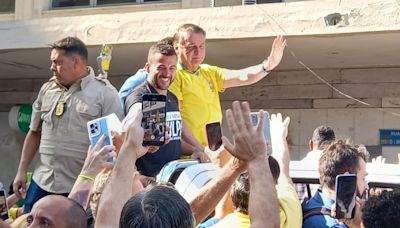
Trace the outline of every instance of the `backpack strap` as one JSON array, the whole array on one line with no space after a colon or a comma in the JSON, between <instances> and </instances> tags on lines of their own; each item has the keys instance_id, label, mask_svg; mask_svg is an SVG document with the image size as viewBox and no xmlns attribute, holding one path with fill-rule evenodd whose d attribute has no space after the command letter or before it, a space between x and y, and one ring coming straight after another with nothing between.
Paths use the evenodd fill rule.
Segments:
<instances>
[{"instance_id":1,"label":"backpack strap","mask_svg":"<svg viewBox=\"0 0 400 228\"><path fill-rule=\"evenodd\" d=\"M312 216L319 215L324 215L331 216L331 210L323 207L317 207L319 208L314 208L310 210L303 212L303 224L305 220Z\"/></svg>"}]
</instances>

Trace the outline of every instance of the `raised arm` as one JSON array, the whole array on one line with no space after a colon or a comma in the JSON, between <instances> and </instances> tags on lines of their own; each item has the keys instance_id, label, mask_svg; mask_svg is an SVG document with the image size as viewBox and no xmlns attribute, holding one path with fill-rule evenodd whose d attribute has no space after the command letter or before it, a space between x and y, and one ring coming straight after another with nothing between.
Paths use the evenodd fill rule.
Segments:
<instances>
[{"instance_id":1,"label":"raised arm","mask_svg":"<svg viewBox=\"0 0 400 228\"><path fill-rule=\"evenodd\" d=\"M288 128L291 118L287 117L283 120L281 113L277 114L272 114L270 123L272 151L272 156L278 161L279 165L281 171L278 180L279 183L284 182L291 184L293 184L292 180L289 174L290 159L290 155L286 138L288 133Z\"/></svg>"},{"instance_id":2,"label":"raised arm","mask_svg":"<svg viewBox=\"0 0 400 228\"><path fill-rule=\"evenodd\" d=\"M237 70L222 69L225 76L225 79L223 87L226 88L242 86L254 84L264 78L267 74L278 66L282 59L284 50L286 46L286 40L281 36L279 36L274 39L272 46L271 52L267 59L264 60L261 64L254 66L248 67L243 69Z\"/></svg>"},{"instance_id":3,"label":"raised arm","mask_svg":"<svg viewBox=\"0 0 400 228\"><path fill-rule=\"evenodd\" d=\"M234 156L244 161L248 162L248 166L250 185L249 208L249 214L252 227L279 227L280 225L277 197L273 178L269 167L266 143L263 133L264 113L260 110L260 120L257 126L253 128L250 116L250 108L247 102L240 103L236 100L233 104L233 110L229 109L226 113L229 128L234 138L234 142L233 146L225 137L223 139L225 148Z\"/></svg>"},{"instance_id":4,"label":"raised arm","mask_svg":"<svg viewBox=\"0 0 400 228\"><path fill-rule=\"evenodd\" d=\"M232 158L223 168L221 175L215 178L202 188L201 192L189 203L191 207L196 220L196 225L200 223L210 215L224 195L229 189L240 174L245 171L246 165L245 163L238 160Z\"/></svg>"},{"instance_id":5,"label":"raised arm","mask_svg":"<svg viewBox=\"0 0 400 228\"><path fill-rule=\"evenodd\" d=\"M141 126L142 114L140 111L136 116L132 124L129 125L123 145L122 145L113 170L105 186L100 200L95 227L118 227L121 212L125 203L132 195L133 176L135 171L135 163L137 159L144 155L148 150L142 146L144 131Z\"/></svg>"},{"instance_id":6,"label":"raised arm","mask_svg":"<svg viewBox=\"0 0 400 228\"><path fill-rule=\"evenodd\" d=\"M99 140L94 147L90 146L88 150L87 156L80 174L75 182L73 187L68 197L74 200L84 207L86 210L89 200L90 193L92 189L94 180L98 173L104 168L112 169L113 164L106 161L108 159L116 156L113 146L105 146L101 148L104 142L106 137L103 135Z\"/></svg>"}]
</instances>

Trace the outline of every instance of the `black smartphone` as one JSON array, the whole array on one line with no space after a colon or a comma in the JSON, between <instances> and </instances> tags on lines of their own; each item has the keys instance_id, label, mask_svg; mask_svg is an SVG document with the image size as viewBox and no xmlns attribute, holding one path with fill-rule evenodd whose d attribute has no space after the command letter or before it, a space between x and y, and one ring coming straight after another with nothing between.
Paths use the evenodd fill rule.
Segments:
<instances>
[{"instance_id":1,"label":"black smartphone","mask_svg":"<svg viewBox=\"0 0 400 228\"><path fill-rule=\"evenodd\" d=\"M218 149L222 144L222 135L221 124L218 122L213 122L215 123L210 123L206 125L206 132L208 145L210 149L210 150L214 151Z\"/></svg>"},{"instance_id":2,"label":"black smartphone","mask_svg":"<svg viewBox=\"0 0 400 228\"><path fill-rule=\"evenodd\" d=\"M149 145L160 146L165 143L165 134L166 112L166 96L162 95L154 94L144 94L142 97L142 110L143 114L142 125L144 132L143 146L151 146Z\"/></svg>"},{"instance_id":3,"label":"black smartphone","mask_svg":"<svg viewBox=\"0 0 400 228\"><path fill-rule=\"evenodd\" d=\"M357 183L357 178L355 174L344 174L336 176L336 219L349 219L354 218L355 209L356 205Z\"/></svg>"},{"instance_id":4,"label":"black smartphone","mask_svg":"<svg viewBox=\"0 0 400 228\"><path fill-rule=\"evenodd\" d=\"M8 207L7 204L6 197L6 193L4 189L0 189L0 216L3 221L9 219Z\"/></svg>"}]
</instances>

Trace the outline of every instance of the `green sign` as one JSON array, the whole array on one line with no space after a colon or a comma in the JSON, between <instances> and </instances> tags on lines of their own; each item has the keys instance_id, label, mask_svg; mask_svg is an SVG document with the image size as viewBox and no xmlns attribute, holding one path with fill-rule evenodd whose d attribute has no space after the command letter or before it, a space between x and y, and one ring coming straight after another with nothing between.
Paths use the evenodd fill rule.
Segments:
<instances>
[{"instance_id":1,"label":"green sign","mask_svg":"<svg viewBox=\"0 0 400 228\"><path fill-rule=\"evenodd\" d=\"M22 104L24 105L21 105L19 110L18 113L17 122L18 120L18 126L21 131L25 133L26 133L29 131L29 127L31 119L32 111L32 106L27 104Z\"/></svg>"}]
</instances>

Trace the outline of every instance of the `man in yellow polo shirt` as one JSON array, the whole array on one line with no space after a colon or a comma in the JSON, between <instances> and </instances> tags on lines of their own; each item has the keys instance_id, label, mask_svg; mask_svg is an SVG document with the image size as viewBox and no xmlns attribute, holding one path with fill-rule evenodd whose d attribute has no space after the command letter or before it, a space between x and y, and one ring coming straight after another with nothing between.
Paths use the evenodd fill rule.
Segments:
<instances>
[{"instance_id":1,"label":"man in yellow polo shirt","mask_svg":"<svg viewBox=\"0 0 400 228\"><path fill-rule=\"evenodd\" d=\"M207 145L205 131L205 125L209 123L222 121L222 112L219 97L219 93L224 91L227 88L249 85L257 82L263 78L280 63L286 45L286 41L283 37L279 36L274 40L271 52L267 59L258 65L239 70L230 70L211 65L203 64L205 57L205 48L206 32L199 26L192 24L185 24L180 26L177 32L174 36L174 46L178 56L178 67L175 80L168 89L176 96L179 101L181 114L183 119L187 124L198 141L204 145Z\"/></svg>"}]
</instances>

